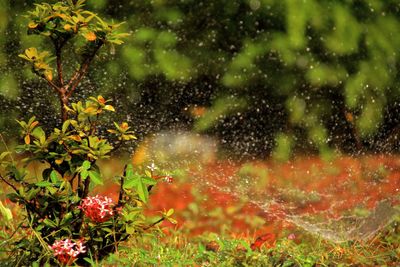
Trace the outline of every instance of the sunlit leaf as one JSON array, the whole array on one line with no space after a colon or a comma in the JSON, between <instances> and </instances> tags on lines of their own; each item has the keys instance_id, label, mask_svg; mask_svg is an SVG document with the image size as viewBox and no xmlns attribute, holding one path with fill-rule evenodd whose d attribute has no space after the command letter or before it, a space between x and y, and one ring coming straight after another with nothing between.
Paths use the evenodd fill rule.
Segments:
<instances>
[{"instance_id":1,"label":"sunlit leaf","mask_svg":"<svg viewBox=\"0 0 400 267\"><path fill-rule=\"evenodd\" d=\"M91 177L91 181L95 184L98 185L102 185L103 183L103 182L99 173L95 171L91 170L88 172L90 179Z\"/></svg>"},{"instance_id":2,"label":"sunlit leaf","mask_svg":"<svg viewBox=\"0 0 400 267\"><path fill-rule=\"evenodd\" d=\"M82 168L86 170L87 170L91 167L91 163L89 161L85 160L82 165Z\"/></svg>"},{"instance_id":3,"label":"sunlit leaf","mask_svg":"<svg viewBox=\"0 0 400 267\"><path fill-rule=\"evenodd\" d=\"M143 182L141 178L140 179L139 177L138 182L136 189L140 199L145 203L147 203L148 199L148 195L149 195L147 188Z\"/></svg>"},{"instance_id":4,"label":"sunlit leaf","mask_svg":"<svg viewBox=\"0 0 400 267\"><path fill-rule=\"evenodd\" d=\"M33 29L37 27L38 25L38 23L31 21L30 23L29 21L28 28Z\"/></svg>"},{"instance_id":5,"label":"sunlit leaf","mask_svg":"<svg viewBox=\"0 0 400 267\"><path fill-rule=\"evenodd\" d=\"M40 141L44 140L45 136L45 134L44 130L40 127L36 127L32 132L32 136L34 136L36 138L42 140Z\"/></svg>"},{"instance_id":6,"label":"sunlit leaf","mask_svg":"<svg viewBox=\"0 0 400 267\"><path fill-rule=\"evenodd\" d=\"M106 110L115 112L115 110L113 106L111 105L106 105L102 108Z\"/></svg>"},{"instance_id":7,"label":"sunlit leaf","mask_svg":"<svg viewBox=\"0 0 400 267\"><path fill-rule=\"evenodd\" d=\"M84 180L88 177L89 173L87 170L82 170L80 174L82 179L83 180Z\"/></svg>"},{"instance_id":8,"label":"sunlit leaf","mask_svg":"<svg viewBox=\"0 0 400 267\"><path fill-rule=\"evenodd\" d=\"M36 186L41 187L48 187L53 185L51 182L47 181L42 181L35 183Z\"/></svg>"},{"instance_id":9,"label":"sunlit leaf","mask_svg":"<svg viewBox=\"0 0 400 267\"><path fill-rule=\"evenodd\" d=\"M37 57L38 56L37 49L34 47L33 47L26 49L25 52L26 55L29 59L33 59Z\"/></svg>"},{"instance_id":10,"label":"sunlit leaf","mask_svg":"<svg viewBox=\"0 0 400 267\"><path fill-rule=\"evenodd\" d=\"M141 180L144 184L149 185L153 185L157 184L157 181L155 179L148 177L141 177Z\"/></svg>"},{"instance_id":11,"label":"sunlit leaf","mask_svg":"<svg viewBox=\"0 0 400 267\"><path fill-rule=\"evenodd\" d=\"M12 213L10 209L5 207L1 201L0 202L0 214L2 215L2 219L3 217L6 221L10 221L14 218L13 217Z\"/></svg>"},{"instance_id":12,"label":"sunlit leaf","mask_svg":"<svg viewBox=\"0 0 400 267\"><path fill-rule=\"evenodd\" d=\"M84 112L89 114L93 114L97 113L97 108L93 107L94 106L91 106L87 107L84 111Z\"/></svg>"},{"instance_id":13,"label":"sunlit leaf","mask_svg":"<svg viewBox=\"0 0 400 267\"><path fill-rule=\"evenodd\" d=\"M170 216L174 213L174 209L170 209L166 212L166 216L168 217Z\"/></svg>"},{"instance_id":14,"label":"sunlit leaf","mask_svg":"<svg viewBox=\"0 0 400 267\"><path fill-rule=\"evenodd\" d=\"M50 178L53 183L55 183L59 181L57 174L58 173L54 170L52 170L50 174Z\"/></svg>"},{"instance_id":15,"label":"sunlit leaf","mask_svg":"<svg viewBox=\"0 0 400 267\"><path fill-rule=\"evenodd\" d=\"M46 70L44 73L45 78L50 81L52 81L53 77L53 74L51 70Z\"/></svg>"}]
</instances>

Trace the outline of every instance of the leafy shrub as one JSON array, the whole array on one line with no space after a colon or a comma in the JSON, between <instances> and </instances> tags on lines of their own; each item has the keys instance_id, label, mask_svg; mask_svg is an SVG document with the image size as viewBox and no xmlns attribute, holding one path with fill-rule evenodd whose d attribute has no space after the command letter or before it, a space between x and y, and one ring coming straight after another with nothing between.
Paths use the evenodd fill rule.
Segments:
<instances>
[{"instance_id":1,"label":"leafy shrub","mask_svg":"<svg viewBox=\"0 0 400 267\"><path fill-rule=\"evenodd\" d=\"M118 199L114 200L106 196L89 196L93 186L103 184L103 178L97 164L97 160L107 158L124 143L136 139L135 135L126 122L114 123L114 128L107 131L102 119L105 112L115 112L114 107L102 96L92 97L83 102L69 103L69 99L83 77L96 54L103 45L121 44L125 34L114 32L118 25L108 24L93 13L83 9L84 0L74 1L68 0L51 5L46 3L36 5L36 9L29 13L28 33L42 35L47 37L53 42L56 58L57 79L50 65L52 59L48 51L39 52L38 48L28 48L21 57L28 61L34 73L46 81L59 97L61 105L61 125L51 131L37 121L34 115L27 121L19 121L23 143L14 149L21 156L15 157L8 149L0 155L1 168L0 179L12 188L13 192L7 195L8 199L24 208L24 220L19 226L22 237L12 244L14 248L9 261L12 266L29 265L36 261L39 265L56 263L67 265L74 263L87 264L94 259L99 260L116 251L118 244L130 236L143 232L172 215L173 210L166 211L160 219L150 225L146 223L143 208L148 199L150 190L162 176L156 175L154 168L142 175L135 171L131 164L126 165L122 175L117 177L120 187ZM82 44L77 52L81 59L80 66L71 76L68 82L64 78L62 56L62 49L70 40L74 40L73 45ZM36 162L46 166L41 175L33 178L28 169L30 164Z\"/></svg>"}]
</instances>

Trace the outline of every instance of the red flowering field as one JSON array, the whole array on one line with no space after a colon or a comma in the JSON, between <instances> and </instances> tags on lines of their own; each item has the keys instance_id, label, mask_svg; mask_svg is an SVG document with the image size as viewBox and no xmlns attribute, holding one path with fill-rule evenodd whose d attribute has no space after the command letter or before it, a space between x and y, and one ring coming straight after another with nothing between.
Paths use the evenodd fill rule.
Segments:
<instances>
[{"instance_id":1,"label":"red flowering field","mask_svg":"<svg viewBox=\"0 0 400 267\"><path fill-rule=\"evenodd\" d=\"M383 200L387 200L393 205L399 204L400 176L400 156L371 155L356 158L348 156L338 158L330 162L326 162L317 157L301 157L289 162L281 163L273 161L258 161L244 162L218 161L206 164L200 168L195 168L188 170L183 177L176 177L172 183L159 183L150 199L148 214L156 215L158 211L171 208L175 209L176 226L166 221L163 225L166 231L170 228L178 229L193 236L207 232L228 233L235 236L239 235L252 237L270 233L277 237L281 235L282 231L295 228L291 219L293 215L300 217L305 215L322 217L327 221L334 220L350 214L368 214ZM110 184L97 190L116 199L119 187ZM243 177L249 180L247 184L239 184Z\"/></svg>"}]
</instances>

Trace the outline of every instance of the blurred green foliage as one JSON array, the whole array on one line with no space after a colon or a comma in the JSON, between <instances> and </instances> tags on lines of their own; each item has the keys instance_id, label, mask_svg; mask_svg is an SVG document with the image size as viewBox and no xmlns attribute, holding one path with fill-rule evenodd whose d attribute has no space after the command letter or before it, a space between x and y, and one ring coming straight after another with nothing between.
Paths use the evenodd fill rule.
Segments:
<instances>
[{"instance_id":1,"label":"blurred green foliage","mask_svg":"<svg viewBox=\"0 0 400 267\"><path fill-rule=\"evenodd\" d=\"M356 150L363 146L370 149L379 149L374 145L391 136L400 122L398 100L400 95L398 74L400 38L400 4L394 0L334 0L237 0L233 1L155 0L132 1L124 0L87 0L87 6L103 16L126 22L122 27L131 34L122 49L105 50L96 62L107 69L92 67L91 73L80 90L91 90L115 98L121 107L131 114L130 119L137 123L137 132L147 133L165 128L172 124L183 124L184 128L216 134L234 147L234 143L246 139L256 145L244 148L254 154L274 151L273 155L286 160L294 150L328 153L336 149L347 152ZM57 108L57 101L48 97L46 85L35 83L29 73L23 70L23 62L16 57L25 47L36 46L47 48L48 44L26 35L26 20L22 15L38 1L0 0L0 77L1 127L5 129L13 124L16 110L23 115L32 110L44 110L35 104L35 97L44 97ZM186 111L192 107L206 107L204 114L192 116Z\"/></svg>"}]
</instances>

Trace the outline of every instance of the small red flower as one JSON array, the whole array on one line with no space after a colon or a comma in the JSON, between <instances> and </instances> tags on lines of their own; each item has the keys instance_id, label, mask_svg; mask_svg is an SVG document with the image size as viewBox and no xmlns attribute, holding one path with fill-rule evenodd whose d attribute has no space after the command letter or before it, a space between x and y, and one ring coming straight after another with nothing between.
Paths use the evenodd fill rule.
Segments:
<instances>
[{"instance_id":1,"label":"small red flower","mask_svg":"<svg viewBox=\"0 0 400 267\"><path fill-rule=\"evenodd\" d=\"M164 177L163 178L162 180L167 183L172 183L174 179L173 178L173 177L168 175Z\"/></svg>"},{"instance_id":2,"label":"small red flower","mask_svg":"<svg viewBox=\"0 0 400 267\"><path fill-rule=\"evenodd\" d=\"M48 246L53 252L53 254L62 264L69 265L73 263L79 254L82 254L86 252L86 248L81 240L74 242L73 241L69 239L64 239L66 240L58 240L54 242L52 246Z\"/></svg>"},{"instance_id":3,"label":"small red flower","mask_svg":"<svg viewBox=\"0 0 400 267\"><path fill-rule=\"evenodd\" d=\"M166 176L152 176L153 179L160 180L163 182L167 183L171 183L175 180L174 179L173 177L169 175L164 175Z\"/></svg>"},{"instance_id":4,"label":"small red flower","mask_svg":"<svg viewBox=\"0 0 400 267\"><path fill-rule=\"evenodd\" d=\"M108 220L114 215L114 211L113 210L114 204L112 199L106 196L101 196L97 195L94 197L87 197L84 199L82 199L82 204L77 208L79 208L83 211L84 215L94 222L100 223Z\"/></svg>"},{"instance_id":5,"label":"small red flower","mask_svg":"<svg viewBox=\"0 0 400 267\"><path fill-rule=\"evenodd\" d=\"M260 249L263 244L267 242L267 246L269 247L273 246L273 245L275 241L275 235L271 233L267 233L267 234L262 235L256 238L256 240L250 246L253 251L256 250Z\"/></svg>"}]
</instances>

